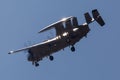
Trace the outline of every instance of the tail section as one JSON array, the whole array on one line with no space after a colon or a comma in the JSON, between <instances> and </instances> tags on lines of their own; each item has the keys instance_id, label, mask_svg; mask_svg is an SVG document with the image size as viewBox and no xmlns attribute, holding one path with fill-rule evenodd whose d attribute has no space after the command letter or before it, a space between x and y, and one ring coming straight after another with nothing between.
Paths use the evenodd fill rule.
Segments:
<instances>
[{"instance_id":1,"label":"tail section","mask_svg":"<svg viewBox=\"0 0 120 80\"><path fill-rule=\"evenodd\" d=\"M102 26L106 25L105 24L104 20L102 18L99 13L97 9L93 10L92 11L93 18L98 22L96 23L100 24Z\"/></svg>"},{"instance_id":2,"label":"tail section","mask_svg":"<svg viewBox=\"0 0 120 80\"><path fill-rule=\"evenodd\" d=\"M96 9L92 10L93 19L88 12L84 14L87 24L89 24L94 21L96 21L100 26L104 26L105 24L104 20L102 18L99 13L97 9Z\"/></svg>"},{"instance_id":3,"label":"tail section","mask_svg":"<svg viewBox=\"0 0 120 80\"><path fill-rule=\"evenodd\" d=\"M92 18L88 12L84 14L87 24L90 24L92 22Z\"/></svg>"}]
</instances>

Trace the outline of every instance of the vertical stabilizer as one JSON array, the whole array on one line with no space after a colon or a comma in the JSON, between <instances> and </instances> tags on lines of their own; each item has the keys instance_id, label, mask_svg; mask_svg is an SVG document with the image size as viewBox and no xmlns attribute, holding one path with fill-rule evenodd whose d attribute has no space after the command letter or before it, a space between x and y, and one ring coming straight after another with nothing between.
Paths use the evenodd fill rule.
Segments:
<instances>
[{"instance_id":1,"label":"vertical stabilizer","mask_svg":"<svg viewBox=\"0 0 120 80\"><path fill-rule=\"evenodd\" d=\"M88 12L84 14L87 24L90 24L92 22L92 18Z\"/></svg>"},{"instance_id":2,"label":"vertical stabilizer","mask_svg":"<svg viewBox=\"0 0 120 80\"><path fill-rule=\"evenodd\" d=\"M93 19L94 18L96 22L102 26L106 25L105 24L104 20L102 18L99 13L97 9L96 9L92 10Z\"/></svg>"}]
</instances>

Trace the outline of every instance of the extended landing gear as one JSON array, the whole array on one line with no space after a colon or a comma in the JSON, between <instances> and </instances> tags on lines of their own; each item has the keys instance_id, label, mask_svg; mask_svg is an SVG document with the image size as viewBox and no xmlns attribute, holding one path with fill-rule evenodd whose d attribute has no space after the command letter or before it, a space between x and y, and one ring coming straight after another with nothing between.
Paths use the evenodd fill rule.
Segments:
<instances>
[{"instance_id":1,"label":"extended landing gear","mask_svg":"<svg viewBox=\"0 0 120 80\"><path fill-rule=\"evenodd\" d=\"M39 63L37 62L32 62L32 65L36 65L34 66L37 67L39 66Z\"/></svg>"},{"instance_id":2,"label":"extended landing gear","mask_svg":"<svg viewBox=\"0 0 120 80\"><path fill-rule=\"evenodd\" d=\"M38 67L39 65L39 63L37 62L35 62L35 66Z\"/></svg>"},{"instance_id":3,"label":"extended landing gear","mask_svg":"<svg viewBox=\"0 0 120 80\"><path fill-rule=\"evenodd\" d=\"M54 57L53 56L49 56L50 61L53 61L54 59Z\"/></svg>"},{"instance_id":4,"label":"extended landing gear","mask_svg":"<svg viewBox=\"0 0 120 80\"><path fill-rule=\"evenodd\" d=\"M72 53L73 52L75 52L75 47L73 45L71 48Z\"/></svg>"}]
</instances>

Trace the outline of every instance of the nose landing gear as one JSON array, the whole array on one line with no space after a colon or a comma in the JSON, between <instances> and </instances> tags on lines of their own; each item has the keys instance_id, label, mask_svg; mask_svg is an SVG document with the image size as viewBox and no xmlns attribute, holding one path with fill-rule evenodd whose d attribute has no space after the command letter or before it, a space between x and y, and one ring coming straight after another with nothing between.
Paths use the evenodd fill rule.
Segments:
<instances>
[{"instance_id":1,"label":"nose landing gear","mask_svg":"<svg viewBox=\"0 0 120 80\"><path fill-rule=\"evenodd\" d=\"M38 62L34 62L33 60L32 65L36 65L34 66L37 67L39 66L39 63Z\"/></svg>"},{"instance_id":2,"label":"nose landing gear","mask_svg":"<svg viewBox=\"0 0 120 80\"><path fill-rule=\"evenodd\" d=\"M35 66L38 67L39 65L39 63L37 62L35 62Z\"/></svg>"}]
</instances>

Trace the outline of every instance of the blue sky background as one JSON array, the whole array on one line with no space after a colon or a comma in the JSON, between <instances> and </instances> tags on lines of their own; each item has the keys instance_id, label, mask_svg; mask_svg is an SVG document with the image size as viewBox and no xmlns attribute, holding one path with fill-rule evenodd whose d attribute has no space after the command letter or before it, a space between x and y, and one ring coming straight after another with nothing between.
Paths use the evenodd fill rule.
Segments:
<instances>
[{"instance_id":1,"label":"blue sky background","mask_svg":"<svg viewBox=\"0 0 120 80\"><path fill-rule=\"evenodd\" d=\"M73 0L75 1L69 0L51 0L53 1L45 0L0 0L0 80L120 80L120 25L119 27L120 19L120 8L119 10L120 5L120 1L118 0L109 0L111 1L105 0ZM32 66L30 62L27 61L27 53L21 52L17 54L8 55L7 53L11 50L15 50L24 47L24 44L27 43L32 44L43 41L43 40L47 39L48 35L51 36L50 32L47 32L39 34L37 32L44 27L64 17L70 16L74 16L78 17L79 23L80 24L84 23L85 21L83 14L88 11L90 13L92 9L96 9L97 8L99 10L106 23L105 27L101 27L95 22L91 24L90 25L91 31L88 35L88 38L83 38L80 42L75 45L76 49L76 53L72 53L69 48L65 48L65 50L64 51L60 51L54 54L53 56L55 57L54 61L50 62L48 58L44 58L44 60L40 62L40 66L36 68L36 67Z\"/></svg>"}]
</instances>

